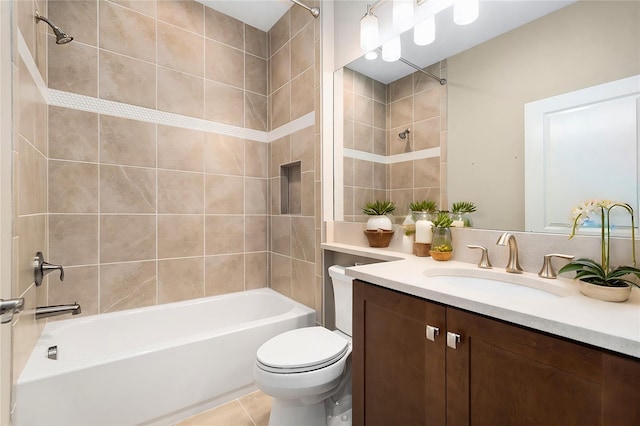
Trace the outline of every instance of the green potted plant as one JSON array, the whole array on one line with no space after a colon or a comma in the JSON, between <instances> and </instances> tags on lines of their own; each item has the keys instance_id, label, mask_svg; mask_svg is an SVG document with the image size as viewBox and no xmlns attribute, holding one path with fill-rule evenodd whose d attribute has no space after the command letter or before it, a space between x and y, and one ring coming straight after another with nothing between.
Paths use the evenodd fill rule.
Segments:
<instances>
[{"instance_id":1,"label":"green potted plant","mask_svg":"<svg viewBox=\"0 0 640 426\"><path fill-rule=\"evenodd\" d=\"M373 202L368 202L362 210L364 214L370 216L367 221L365 233L371 247L388 247L392 236L394 232L392 228L392 221L387 215L395 212L395 203L387 200L381 201L378 200Z\"/></svg>"},{"instance_id":2,"label":"green potted plant","mask_svg":"<svg viewBox=\"0 0 640 426\"><path fill-rule=\"evenodd\" d=\"M476 211L477 208L473 202L463 201L459 202L454 202L452 205L451 213L453 221L452 226L459 227L471 227L472 223L470 218L470 214Z\"/></svg>"},{"instance_id":3,"label":"green potted plant","mask_svg":"<svg viewBox=\"0 0 640 426\"><path fill-rule=\"evenodd\" d=\"M435 202L431 200L421 200L423 201L412 202L409 207L413 215L415 221L422 219L426 214L426 220L430 220L437 212L437 206Z\"/></svg>"},{"instance_id":4,"label":"green potted plant","mask_svg":"<svg viewBox=\"0 0 640 426\"><path fill-rule=\"evenodd\" d=\"M627 300L631 292L632 286L640 287L635 283L627 278L630 274L640 278L640 269L636 268L635 245L635 226L633 210L629 204L602 200L588 200L573 209L573 221L569 238L573 238L578 228L586 221L591 221L595 218L600 220L601 236L601 263L591 259L583 258L573 260L559 270L559 273L575 272L575 279L579 280L581 293L589 297L607 301L621 302ZM614 268L610 267L610 213L616 206L624 209L631 215L632 266L619 266Z\"/></svg>"},{"instance_id":5,"label":"green potted plant","mask_svg":"<svg viewBox=\"0 0 640 426\"><path fill-rule=\"evenodd\" d=\"M453 251L452 237L450 228L452 220L447 212L440 212L437 217L434 218L433 223L433 235L430 252L431 257L435 260L442 261L446 261L451 259Z\"/></svg>"}]
</instances>

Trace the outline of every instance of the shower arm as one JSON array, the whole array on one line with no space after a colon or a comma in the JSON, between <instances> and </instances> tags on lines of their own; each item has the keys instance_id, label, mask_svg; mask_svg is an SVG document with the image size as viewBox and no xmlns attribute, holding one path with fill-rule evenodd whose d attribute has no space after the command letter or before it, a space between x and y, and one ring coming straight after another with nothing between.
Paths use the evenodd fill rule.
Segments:
<instances>
[{"instance_id":1,"label":"shower arm","mask_svg":"<svg viewBox=\"0 0 640 426\"><path fill-rule=\"evenodd\" d=\"M320 9L317 7L310 7L304 4L298 0L289 0L293 3L305 9L312 14L313 17L316 18L318 17L320 13Z\"/></svg>"},{"instance_id":2,"label":"shower arm","mask_svg":"<svg viewBox=\"0 0 640 426\"><path fill-rule=\"evenodd\" d=\"M439 77L423 69L409 61L401 57L398 59L403 63L430 77L431 78L436 80L441 84L439 85L443 85L447 84L447 80L444 78Z\"/></svg>"}]
</instances>

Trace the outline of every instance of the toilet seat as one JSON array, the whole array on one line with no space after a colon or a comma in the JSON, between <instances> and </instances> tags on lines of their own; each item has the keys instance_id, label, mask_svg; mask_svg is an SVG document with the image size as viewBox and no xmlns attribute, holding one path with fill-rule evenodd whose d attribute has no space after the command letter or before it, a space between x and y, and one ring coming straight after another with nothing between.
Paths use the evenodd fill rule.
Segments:
<instances>
[{"instance_id":1,"label":"toilet seat","mask_svg":"<svg viewBox=\"0 0 640 426\"><path fill-rule=\"evenodd\" d=\"M336 363L349 352L349 342L341 336L326 329L318 326L292 330L274 337L263 344L257 351L257 366L261 369L268 372L284 374L301 373L320 369Z\"/></svg>"}]
</instances>

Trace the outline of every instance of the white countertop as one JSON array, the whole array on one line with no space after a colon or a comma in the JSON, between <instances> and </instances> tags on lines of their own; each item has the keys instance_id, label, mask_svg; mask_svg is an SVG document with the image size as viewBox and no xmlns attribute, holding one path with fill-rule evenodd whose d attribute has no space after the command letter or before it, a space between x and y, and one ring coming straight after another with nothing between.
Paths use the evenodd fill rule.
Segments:
<instances>
[{"instance_id":1,"label":"white countertop","mask_svg":"<svg viewBox=\"0 0 640 426\"><path fill-rule=\"evenodd\" d=\"M532 273L508 274L503 268L494 266L492 270L480 270L476 265L453 261L439 262L432 259L379 249L329 243L321 245L324 249L374 258L385 262L347 268L347 275L380 286L509 322L610 350L640 358L640 289L634 288L628 301L621 303L605 302L589 298L579 293L577 284L572 280L561 277L555 280L545 280ZM498 280L519 280L557 289L563 296L538 292L512 283L497 291L476 291L468 286L447 287L441 280L427 275L446 275L468 275L479 277L488 274L487 278ZM509 290L510 285L515 287L513 291Z\"/></svg>"}]
</instances>

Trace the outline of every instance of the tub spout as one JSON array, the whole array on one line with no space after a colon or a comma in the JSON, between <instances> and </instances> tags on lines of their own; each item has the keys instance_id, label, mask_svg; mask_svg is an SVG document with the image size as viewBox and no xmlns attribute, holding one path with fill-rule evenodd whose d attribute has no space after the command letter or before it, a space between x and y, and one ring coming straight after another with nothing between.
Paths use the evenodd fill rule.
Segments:
<instances>
[{"instance_id":1,"label":"tub spout","mask_svg":"<svg viewBox=\"0 0 640 426\"><path fill-rule=\"evenodd\" d=\"M66 305L58 305L41 307L37 307L35 313L36 319L41 319L49 317L61 315L70 313L73 315L77 315L81 313L81 307L76 301L75 303Z\"/></svg>"}]
</instances>

